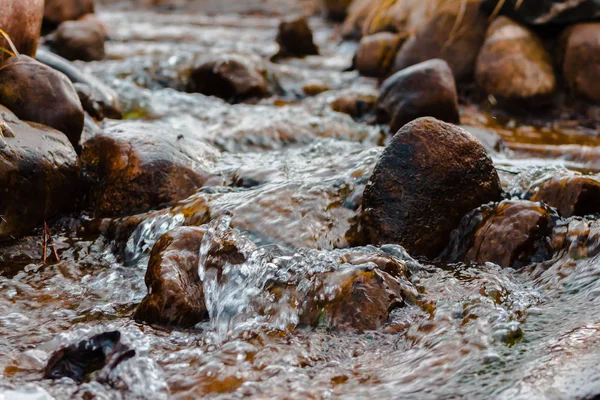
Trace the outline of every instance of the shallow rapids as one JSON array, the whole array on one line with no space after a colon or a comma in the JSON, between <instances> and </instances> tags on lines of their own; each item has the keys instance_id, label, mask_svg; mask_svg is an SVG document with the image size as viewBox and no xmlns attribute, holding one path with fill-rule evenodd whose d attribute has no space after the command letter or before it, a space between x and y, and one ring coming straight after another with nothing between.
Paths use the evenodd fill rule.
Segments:
<instances>
[{"instance_id":1,"label":"shallow rapids","mask_svg":"<svg viewBox=\"0 0 600 400\"><path fill-rule=\"evenodd\" d=\"M208 153L204 167L209 175L203 189L173 206L121 218L93 219L89 214L64 218L54 224L60 261L42 264L41 233L0 247L0 398L10 390L76 399L303 398L401 399L478 398L522 399L592 398L600 393L600 224L594 215L572 217L557 223L553 256L518 270L491 264L442 264L414 258L398 245L354 247L358 234L357 219L363 191L388 138L385 127L364 123L332 110L329 104L346 93L377 96L377 82L349 71L356 46L340 42L333 25L317 17L309 19L322 55L271 64L280 92L257 103L230 105L217 98L184 92L179 85L194 56L209 51L239 51L267 58L278 50L274 40L284 2L243 9L215 15L194 8L186 13L150 8L137 10L128 2L106 2L97 15L110 31L106 61L77 64L116 90L124 104L126 119L144 123L147 129L167 127L202 143ZM528 199L536 186L568 171L600 173L599 140L591 127L541 123L493 114L481 106L462 105L460 114L467 130L493 132L488 138L478 136L490 151L508 198ZM162 235L181 226L204 226L207 230L200 246L197 272L202 283L209 319L189 329L163 329L135 321L131 316L148 291L144 281L152 248ZM54 381L40 379L49 356L60 347L100 333L120 330L122 342L136 350L136 356L119 364L102 383L94 380L78 384L67 378ZM358 278L369 291L393 286L401 296L383 296L391 315L384 323L370 321L372 310L355 303L350 291ZM207 253L230 240L244 256L244 263L222 265L220 271L206 266ZM314 96L306 96L305 86L323 86L328 90ZM101 127L89 123L84 136L116 123L107 119ZM376 329L354 329L359 324L376 324ZM221 12L222 5L210 2L211 11ZM381 273L379 263L395 266Z\"/></svg>"}]
</instances>

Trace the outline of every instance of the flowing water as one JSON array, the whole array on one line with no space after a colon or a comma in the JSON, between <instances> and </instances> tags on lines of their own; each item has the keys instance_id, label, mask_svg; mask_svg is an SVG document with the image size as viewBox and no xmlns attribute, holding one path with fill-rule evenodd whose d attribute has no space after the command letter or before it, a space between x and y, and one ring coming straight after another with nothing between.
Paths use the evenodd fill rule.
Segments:
<instances>
[{"instance_id":1,"label":"flowing water","mask_svg":"<svg viewBox=\"0 0 600 400\"><path fill-rule=\"evenodd\" d=\"M329 103L344 94L377 95L376 82L345 71L350 66L356 45L339 42L336 27L317 17L310 19L322 55L270 64L281 90L278 95L254 104L229 105L218 99L179 91L183 74L195 55L209 51L238 51L267 58L278 51L274 39L281 12L300 11L306 4L288 1L254 2L220 1L175 10L145 8L130 2L107 2L97 14L110 31L106 61L80 65L112 86L121 96L128 119L142 119L152 126L167 126L201 139L214 154L204 166L212 176L202 190L172 207L121 219L96 221L85 215L55 224L60 262L41 264L41 234L4 245L0 252L0 398L11 398L11 390L78 399L244 398L499 398L592 398L600 393L600 240L600 222L578 217L562 223L564 245L549 260L518 270L493 265L433 264L411 258L400 246L351 247L362 192L387 139L384 127L363 124L330 109ZM462 105L462 120L471 129L487 129L505 140L492 154L507 194L520 198L534 185L566 171L600 172L598 127L591 109L588 123L550 123L493 115L478 106ZM178 226L209 224L199 253L198 273L202 279L210 319L191 329L166 330L133 321L132 314L147 292L144 277L151 248L162 234ZM339 295L354 277L377 270L377 259L393 260L400 268L392 283L400 286L403 297L386 323L375 330L329 329L331 321L319 311L330 302L344 315ZM120 330L123 342L136 350L137 356L118 365L104 384L92 380L79 385L66 378L56 381L40 379L48 357L59 347L102 332ZM220 276L204 262L211 246L217 246L226 234L246 257L242 265L224 265ZM304 86L326 86L329 90L312 97L304 95ZM350 319L370 311L357 307ZM316 327L303 322L316 319Z\"/></svg>"}]
</instances>

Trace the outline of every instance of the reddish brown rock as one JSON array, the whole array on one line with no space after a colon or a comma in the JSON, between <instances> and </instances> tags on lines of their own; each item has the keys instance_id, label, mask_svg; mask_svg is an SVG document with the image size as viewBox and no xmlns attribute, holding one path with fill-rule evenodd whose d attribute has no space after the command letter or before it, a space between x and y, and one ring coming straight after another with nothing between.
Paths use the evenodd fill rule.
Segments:
<instances>
[{"instance_id":1,"label":"reddish brown rock","mask_svg":"<svg viewBox=\"0 0 600 400\"><path fill-rule=\"evenodd\" d=\"M2 134L0 138L0 241L25 235L35 228L41 227L45 219L55 216L64 211L68 211L74 208L80 174L80 169L75 151L65 135L51 128L39 124L22 122L5 107L0 106L0 129Z\"/></svg>"},{"instance_id":2,"label":"reddish brown rock","mask_svg":"<svg viewBox=\"0 0 600 400\"><path fill-rule=\"evenodd\" d=\"M600 62L600 23L589 23L585 24L578 24L567 29L562 38L564 51L562 67L565 80L569 86L574 92L583 96L595 102L600 102Z\"/></svg>"},{"instance_id":3,"label":"reddish brown rock","mask_svg":"<svg viewBox=\"0 0 600 400\"><path fill-rule=\"evenodd\" d=\"M556 215L550 208L540 203L525 201L510 201L506 200L492 206L483 206L466 216L461 223L460 227L452 234L452 242L441 258L446 261L453 262L461 261L466 262L491 262L505 268L509 267L516 268L527 265L534 261L542 261L550 255L551 247L549 237L553 228Z\"/></svg>"},{"instance_id":4,"label":"reddish brown rock","mask_svg":"<svg viewBox=\"0 0 600 400\"><path fill-rule=\"evenodd\" d=\"M90 17L84 20L68 21L61 23L55 32L49 36L49 44L53 52L68 60L97 61L101 60L105 58L105 29L99 21Z\"/></svg>"},{"instance_id":5,"label":"reddish brown rock","mask_svg":"<svg viewBox=\"0 0 600 400\"><path fill-rule=\"evenodd\" d=\"M269 82L267 78L268 72L260 60L240 54L208 54L202 56L194 63L187 86L187 91L201 93L208 96L216 96L232 103L236 103L251 98L260 98L270 95Z\"/></svg>"},{"instance_id":6,"label":"reddish brown rock","mask_svg":"<svg viewBox=\"0 0 600 400\"><path fill-rule=\"evenodd\" d=\"M7 107L21 119L39 123L52 127L66 134L74 147L78 147L84 123L84 114L82 106L76 91L71 82L65 75L27 56L22 55L18 57L12 57L5 62L0 69L0 103Z\"/></svg>"},{"instance_id":7,"label":"reddish brown rock","mask_svg":"<svg viewBox=\"0 0 600 400\"><path fill-rule=\"evenodd\" d=\"M0 0L0 29L4 30L10 37L19 52L25 55L34 57L36 51L40 34L43 14L44 0ZM8 42L2 37L0 37L0 46L6 49L10 49ZM0 52L0 64L8 57L4 52Z\"/></svg>"},{"instance_id":8,"label":"reddish brown rock","mask_svg":"<svg viewBox=\"0 0 600 400\"><path fill-rule=\"evenodd\" d=\"M97 216L116 216L146 211L159 207L170 205L191 195L204 184L209 175L204 169L211 165L217 156L218 152L197 138L182 135L171 129L141 122L123 122L106 129L104 133L95 136L83 143L82 163L92 184L91 200Z\"/></svg>"},{"instance_id":9,"label":"reddish brown rock","mask_svg":"<svg viewBox=\"0 0 600 400\"><path fill-rule=\"evenodd\" d=\"M381 123L389 123L391 132L395 133L403 126L416 118L430 116L446 122L459 124L460 120L458 106L458 98L453 75L446 61L435 59L414 65L396 73L390 77L382 84L377 104L377 110Z\"/></svg>"},{"instance_id":10,"label":"reddish brown rock","mask_svg":"<svg viewBox=\"0 0 600 400\"><path fill-rule=\"evenodd\" d=\"M145 278L148 293L136 310L134 317L139 321L169 327L191 327L204 320L208 319L208 312L205 305L203 285L198 273L200 247L207 232L206 227L179 227L165 234L157 241L152 250L148 267ZM218 238L208 250L205 269L215 268L220 273L225 263L234 264L239 264L245 261L245 256L238 246L240 245L229 231L222 238ZM243 242L243 246L252 246L247 242Z\"/></svg>"},{"instance_id":11,"label":"reddish brown rock","mask_svg":"<svg viewBox=\"0 0 600 400\"><path fill-rule=\"evenodd\" d=\"M448 244L451 231L457 227L465 214L485 203L501 200L501 188L497 173L483 146L471 135L459 127L431 118L419 118L403 127L394 137L383 153L377 164L363 195L362 218L365 235L368 242L374 244L395 243L402 244L412 255L422 255L432 258L438 255Z\"/></svg>"},{"instance_id":12,"label":"reddish brown rock","mask_svg":"<svg viewBox=\"0 0 600 400\"><path fill-rule=\"evenodd\" d=\"M450 66L457 80L463 80L471 76L474 70L476 58L484 39L487 26L487 18L479 10L480 4L479 0L464 2L460 0L448 0L438 4L432 17L410 37L398 52L391 72L396 72L410 66L430 59L439 58L445 60Z\"/></svg>"},{"instance_id":13,"label":"reddish brown rock","mask_svg":"<svg viewBox=\"0 0 600 400\"><path fill-rule=\"evenodd\" d=\"M356 68L362 75L376 77L381 77L386 76L398 50L401 46L405 39L405 36L400 35L388 32L382 32L372 35L363 37L360 42L355 61Z\"/></svg>"},{"instance_id":14,"label":"reddish brown rock","mask_svg":"<svg viewBox=\"0 0 600 400\"><path fill-rule=\"evenodd\" d=\"M83 16L94 12L94 0L45 0L44 20L54 25L58 24L65 21L74 20L78 19Z\"/></svg>"},{"instance_id":15,"label":"reddish brown rock","mask_svg":"<svg viewBox=\"0 0 600 400\"><path fill-rule=\"evenodd\" d=\"M582 216L600 213L600 180L594 176L585 176L574 174L570 175L558 175L540 185L533 189L533 193L530 201L543 202L557 209L560 215L567 218L573 216Z\"/></svg>"},{"instance_id":16,"label":"reddish brown rock","mask_svg":"<svg viewBox=\"0 0 600 400\"><path fill-rule=\"evenodd\" d=\"M503 99L514 100L539 99L550 96L556 88L556 81L551 58L540 39L529 29L505 17L499 17L489 27L484 44L477 59L476 72L476 80L478 85L489 94Z\"/></svg>"},{"instance_id":17,"label":"reddish brown rock","mask_svg":"<svg viewBox=\"0 0 600 400\"><path fill-rule=\"evenodd\" d=\"M309 25L306 17L285 20L280 23L276 40L280 48L279 52L276 57L284 57L288 56L295 57L302 57L310 55L318 55L319 51L313 40L313 33Z\"/></svg>"}]
</instances>

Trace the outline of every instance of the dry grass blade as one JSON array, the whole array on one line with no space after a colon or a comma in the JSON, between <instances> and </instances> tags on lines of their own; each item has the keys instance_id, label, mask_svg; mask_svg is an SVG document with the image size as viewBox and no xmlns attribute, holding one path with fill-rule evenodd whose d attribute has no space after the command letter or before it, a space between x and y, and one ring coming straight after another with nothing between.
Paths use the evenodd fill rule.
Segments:
<instances>
[{"instance_id":1,"label":"dry grass blade","mask_svg":"<svg viewBox=\"0 0 600 400\"><path fill-rule=\"evenodd\" d=\"M11 51L5 48L0 46L0 52L6 53L7 54L11 56L11 57L16 55Z\"/></svg>"},{"instance_id":2,"label":"dry grass blade","mask_svg":"<svg viewBox=\"0 0 600 400\"><path fill-rule=\"evenodd\" d=\"M490 16L490 20L492 20L499 14L505 3L505 0L498 0L498 2L495 8Z\"/></svg>"},{"instance_id":3,"label":"dry grass blade","mask_svg":"<svg viewBox=\"0 0 600 400\"><path fill-rule=\"evenodd\" d=\"M0 29L0 35L2 35L6 40L9 44L14 55L19 56L20 54L16 48L10 37L4 30Z\"/></svg>"},{"instance_id":4,"label":"dry grass blade","mask_svg":"<svg viewBox=\"0 0 600 400\"><path fill-rule=\"evenodd\" d=\"M455 22L449 35L448 41L446 42L445 46L452 42L456 35L461 25L464 21L464 19L466 12L468 0L461 0L460 8L456 18Z\"/></svg>"},{"instance_id":5,"label":"dry grass blade","mask_svg":"<svg viewBox=\"0 0 600 400\"><path fill-rule=\"evenodd\" d=\"M515 6L515 10L518 10L521 6L523 4L523 0L517 0Z\"/></svg>"}]
</instances>

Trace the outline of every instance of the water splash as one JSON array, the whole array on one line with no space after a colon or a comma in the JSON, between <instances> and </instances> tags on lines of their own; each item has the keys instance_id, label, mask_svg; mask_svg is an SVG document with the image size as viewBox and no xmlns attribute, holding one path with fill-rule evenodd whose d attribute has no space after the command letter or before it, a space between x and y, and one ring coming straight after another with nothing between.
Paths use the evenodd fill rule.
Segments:
<instances>
[{"instance_id":1,"label":"water splash","mask_svg":"<svg viewBox=\"0 0 600 400\"><path fill-rule=\"evenodd\" d=\"M150 251L158 239L164 234L171 230L184 224L185 218L183 214L166 214L151 218L140 223L127 242L125 250L125 266L139 266L141 269L146 267Z\"/></svg>"}]
</instances>

